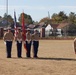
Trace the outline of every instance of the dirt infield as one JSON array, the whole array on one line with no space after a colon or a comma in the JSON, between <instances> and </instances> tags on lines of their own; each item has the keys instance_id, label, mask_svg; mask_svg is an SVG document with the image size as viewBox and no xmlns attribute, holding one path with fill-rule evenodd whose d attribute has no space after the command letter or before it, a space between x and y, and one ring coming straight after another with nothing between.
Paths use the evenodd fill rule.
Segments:
<instances>
[{"instance_id":1,"label":"dirt infield","mask_svg":"<svg viewBox=\"0 0 76 75\"><path fill-rule=\"evenodd\" d=\"M17 54L16 47L15 43L13 42L12 54L12 58L6 58L6 52L4 43L1 39L0 41L0 75L76 75L76 56L73 49L73 40L40 40L39 52L38 54L39 58L38 59L30 58L31 59L27 58L26 59L26 55L25 52L26 52L23 48L22 53L22 58L17 58ZM32 50L31 53L32 54ZM32 55L30 56L32 57Z\"/></svg>"}]
</instances>

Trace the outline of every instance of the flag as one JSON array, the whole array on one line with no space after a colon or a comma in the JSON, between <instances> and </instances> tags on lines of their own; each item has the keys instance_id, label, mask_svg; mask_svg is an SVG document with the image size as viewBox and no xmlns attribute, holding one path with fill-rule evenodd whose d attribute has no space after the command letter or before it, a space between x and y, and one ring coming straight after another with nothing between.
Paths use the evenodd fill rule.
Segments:
<instances>
[{"instance_id":1,"label":"flag","mask_svg":"<svg viewBox=\"0 0 76 75\"><path fill-rule=\"evenodd\" d=\"M24 20L24 13L22 13L22 36L24 41L26 40L26 30ZM24 43L24 48L26 49L26 53L27 51L26 44Z\"/></svg>"},{"instance_id":2,"label":"flag","mask_svg":"<svg viewBox=\"0 0 76 75\"><path fill-rule=\"evenodd\" d=\"M14 36L17 37L17 29L16 18L16 12L14 10L14 29L15 31Z\"/></svg>"}]
</instances>

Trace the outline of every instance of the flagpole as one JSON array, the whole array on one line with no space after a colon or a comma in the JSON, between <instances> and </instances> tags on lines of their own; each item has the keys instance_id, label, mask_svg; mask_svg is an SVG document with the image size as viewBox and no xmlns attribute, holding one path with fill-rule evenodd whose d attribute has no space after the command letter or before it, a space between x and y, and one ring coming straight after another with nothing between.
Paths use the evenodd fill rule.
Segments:
<instances>
[{"instance_id":1,"label":"flagpole","mask_svg":"<svg viewBox=\"0 0 76 75\"><path fill-rule=\"evenodd\" d=\"M6 0L6 10L7 20L6 18L7 22L7 27L8 25L8 0Z\"/></svg>"},{"instance_id":2,"label":"flagpole","mask_svg":"<svg viewBox=\"0 0 76 75\"><path fill-rule=\"evenodd\" d=\"M48 10L48 17L50 20L50 14Z\"/></svg>"}]
</instances>

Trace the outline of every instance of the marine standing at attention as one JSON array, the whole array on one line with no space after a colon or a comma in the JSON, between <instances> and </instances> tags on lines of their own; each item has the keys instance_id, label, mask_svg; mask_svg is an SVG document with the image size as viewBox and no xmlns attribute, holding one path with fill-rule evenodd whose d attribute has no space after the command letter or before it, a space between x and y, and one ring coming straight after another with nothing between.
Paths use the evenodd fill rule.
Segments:
<instances>
[{"instance_id":1,"label":"marine standing at attention","mask_svg":"<svg viewBox=\"0 0 76 75\"><path fill-rule=\"evenodd\" d=\"M13 41L14 38L13 33L12 33L10 28L9 27L7 32L5 32L3 39L6 45L7 58L11 58L12 45Z\"/></svg>"},{"instance_id":2,"label":"marine standing at attention","mask_svg":"<svg viewBox=\"0 0 76 75\"><path fill-rule=\"evenodd\" d=\"M39 42L39 32L36 30L35 30L33 35L32 36L33 49L33 56L34 58L38 58L37 54L38 54Z\"/></svg>"},{"instance_id":3,"label":"marine standing at attention","mask_svg":"<svg viewBox=\"0 0 76 75\"><path fill-rule=\"evenodd\" d=\"M15 38L16 43L17 47L17 57L20 58L22 57L22 37L21 30L19 28L17 31L17 36Z\"/></svg>"},{"instance_id":4,"label":"marine standing at attention","mask_svg":"<svg viewBox=\"0 0 76 75\"><path fill-rule=\"evenodd\" d=\"M27 29L26 38L26 46L27 52L26 53L26 57L30 58L31 57L30 52L31 54L31 36L30 29Z\"/></svg>"},{"instance_id":5,"label":"marine standing at attention","mask_svg":"<svg viewBox=\"0 0 76 75\"><path fill-rule=\"evenodd\" d=\"M76 37L74 40L74 51L76 55Z\"/></svg>"}]
</instances>

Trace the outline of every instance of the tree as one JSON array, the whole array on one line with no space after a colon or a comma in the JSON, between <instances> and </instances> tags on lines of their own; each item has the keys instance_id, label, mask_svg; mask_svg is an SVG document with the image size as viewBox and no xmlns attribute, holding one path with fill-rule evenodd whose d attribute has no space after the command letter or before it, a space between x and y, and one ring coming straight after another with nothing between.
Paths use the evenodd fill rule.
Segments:
<instances>
[{"instance_id":1,"label":"tree","mask_svg":"<svg viewBox=\"0 0 76 75\"><path fill-rule=\"evenodd\" d=\"M58 24L59 19L58 14L54 13L52 16L52 17L53 22L51 23Z\"/></svg>"},{"instance_id":2,"label":"tree","mask_svg":"<svg viewBox=\"0 0 76 75\"><path fill-rule=\"evenodd\" d=\"M3 20L7 20L7 14L5 12L3 19Z\"/></svg>"},{"instance_id":3,"label":"tree","mask_svg":"<svg viewBox=\"0 0 76 75\"><path fill-rule=\"evenodd\" d=\"M72 36L76 36L76 25L74 24L70 24L68 28L68 35Z\"/></svg>"},{"instance_id":4,"label":"tree","mask_svg":"<svg viewBox=\"0 0 76 75\"><path fill-rule=\"evenodd\" d=\"M2 21L2 17L0 15L0 23Z\"/></svg>"},{"instance_id":5,"label":"tree","mask_svg":"<svg viewBox=\"0 0 76 75\"><path fill-rule=\"evenodd\" d=\"M24 20L25 24L32 24L33 22L31 16L24 13ZM18 19L20 24L22 24L22 14L21 12L19 19Z\"/></svg>"},{"instance_id":6,"label":"tree","mask_svg":"<svg viewBox=\"0 0 76 75\"><path fill-rule=\"evenodd\" d=\"M62 11L61 10L58 14L54 13L52 16L52 18L53 22L57 24L62 22L63 21L68 19L68 16Z\"/></svg>"},{"instance_id":7,"label":"tree","mask_svg":"<svg viewBox=\"0 0 76 75\"><path fill-rule=\"evenodd\" d=\"M10 26L13 22L13 19L11 15L7 15L5 12L3 19L5 22L6 20L9 26L10 23Z\"/></svg>"},{"instance_id":8,"label":"tree","mask_svg":"<svg viewBox=\"0 0 76 75\"><path fill-rule=\"evenodd\" d=\"M6 12L2 18L0 15L0 26L8 26L12 24L13 22L13 17L12 19L11 15L7 15Z\"/></svg>"},{"instance_id":9,"label":"tree","mask_svg":"<svg viewBox=\"0 0 76 75\"><path fill-rule=\"evenodd\" d=\"M66 19L67 21L68 17L63 11L60 11L58 15L62 18L62 21Z\"/></svg>"},{"instance_id":10,"label":"tree","mask_svg":"<svg viewBox=\"0 0 76 75\"><path fill-rule=\"evenodd\" d=\"M68 17L69 22L74 23L72 24L76 24L76 14L72 12L69 14L69 19Z\"/></svg>"},{"instance_id":11,"label":"tree","mask_svg":"<svg viewBox=\"0 0 76 75\"><path fill-rule=\"evenodd\" d=\"M44 17L46 18L41 19L39 23L40 23L44 22L46 25L51 24L51 19L47 17Z\"/></svg>"}]
</instances>

